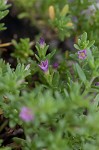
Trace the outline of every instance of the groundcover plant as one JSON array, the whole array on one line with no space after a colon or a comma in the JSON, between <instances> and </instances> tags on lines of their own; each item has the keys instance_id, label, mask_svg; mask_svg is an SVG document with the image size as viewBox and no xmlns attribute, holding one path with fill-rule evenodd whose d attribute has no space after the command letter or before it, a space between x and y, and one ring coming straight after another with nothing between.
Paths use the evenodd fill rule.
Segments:
<instances>
[{"instance_id":1,"label":"groundcover plant","mask_svg":"<svg viewBox=\"0 0 99 150\"><path fill-rule=\"evenodd\" d=\"M15 11L16 15L21 19L24 17L29 19L32 27L34 26L38 29L38 33L34 36L32 40L28 37L17 39L13 37L9 43L3 43L1 35L0 52L1 57L0 60L0 150L90 150L99 150L99 111L98 113L99 105L99 42L98 38L99 34L99 15L98 2L90 0L70 0L66 1L54 0L39 1L33 0L27 1L29 0L0 0L0 20L4 22L3 18L9 13ZM0 32L7 31L8 29L4 23L0 23ZM65 45L63 50L62 43ZM15 10L18 10L17 14ZM13 23L12 25L14 29Z\"/></svg>"}]
</instances>

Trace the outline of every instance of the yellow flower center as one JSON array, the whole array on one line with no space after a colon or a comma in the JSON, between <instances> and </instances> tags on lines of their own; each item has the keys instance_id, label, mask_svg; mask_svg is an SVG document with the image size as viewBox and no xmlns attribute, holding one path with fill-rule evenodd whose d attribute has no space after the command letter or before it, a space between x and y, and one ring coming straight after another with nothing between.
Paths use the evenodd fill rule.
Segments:
<instances>
[{"instance_id":1,"label":"yellow flower center","mask_svg":"<svg viewBox=\"0 0 99 150\"><path fill-rule=\"evenodd\" d=\"M85 53L83 51L82 53L81 51L80 56L85 57Z\"/></svg>"}]
</instances>

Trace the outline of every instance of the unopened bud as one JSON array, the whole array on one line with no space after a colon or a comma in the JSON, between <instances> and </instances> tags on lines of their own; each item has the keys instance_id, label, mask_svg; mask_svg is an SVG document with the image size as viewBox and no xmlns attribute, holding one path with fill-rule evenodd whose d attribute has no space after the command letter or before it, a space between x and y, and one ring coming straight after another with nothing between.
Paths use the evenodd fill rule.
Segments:
<instances>
[{"instance_id":1,"label":"unopened bud","mask_svg":"<svg viewBox=\"0 0 99 150\"><path fill-rule=\"evenodd\" d=\"M52 21L55 17L55 11L54 6L50 6L49 9L49 16Z\"/></svg>"},{"instance_id":2,"label":"unopened bud","mask_svg":"<svg viewBox=\"0 0 99 150\"><path fill-rule=\"evenodd\" d=\"M69 5L65 5L62 10L61 12L61 16L65 16L69 11Z\"/></svg>"},{"instance_id":3,"label":"unopened bud","mask_svg":"<svg viewBox=\"0 0 99 150\"><path fill-rule=\"evenodd\" d=\"M66 59L70 58L69 57L69 52L70 51L66 50L65 55Z\"/></svg>"},{"instance_id":4,"label":"unopened bud","mask_svg":"<svg viewBox=\"0 0 99 150\"><path fill-rule=\"evenodd\" d=\"M71 22L69 22L65 25L68 27L72 27L73 25L73 23Z\"/></svg>"}]
</instances>

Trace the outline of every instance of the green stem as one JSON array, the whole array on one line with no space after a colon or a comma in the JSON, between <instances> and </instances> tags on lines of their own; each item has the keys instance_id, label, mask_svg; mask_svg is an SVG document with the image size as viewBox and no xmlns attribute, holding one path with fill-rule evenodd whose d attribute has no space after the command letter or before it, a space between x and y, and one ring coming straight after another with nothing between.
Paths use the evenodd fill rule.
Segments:
<instances>
[{"instance_id":1,"label":"green stem","mask_svg":"<svg viewBox=\"0 0 99 150\"><path fill-rule=\"evenodd\" d=\"M0 127L0 132L3 130L8 123L8 120L6 120Z\"/></svg>"}]
</instances>

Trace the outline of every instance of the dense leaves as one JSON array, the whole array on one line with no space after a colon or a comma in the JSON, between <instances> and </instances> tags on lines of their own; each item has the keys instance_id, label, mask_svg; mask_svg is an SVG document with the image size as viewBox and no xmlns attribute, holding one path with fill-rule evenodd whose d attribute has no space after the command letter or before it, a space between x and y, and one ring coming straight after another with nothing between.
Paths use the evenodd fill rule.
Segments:
<instances>
[{"instance_id":1,"label":"dense leaves","mask_svg":"<svg viewBox=\"0 0 99 150\"><path fill-rule=\"evenodd\" d=\"M65 53L61 53L61 59L57 60L59 61L56 66L53 63L57 56L58 49L50 48L50 44L48 45L42 37L35 44L34 51L30 45L35 43L30 42L29 38L22 39L22 37L18 43L15 39L11 42L13 45L13 51L10 57L13 62L15 57L18 65L14 68L8 63L2 59L0 59L0 128L0 142L1 150L21 149L24 150L93 150L99 150L99 124L98 126L99 118L99 52L98 47L93 44L95 43L94 38L90 40L89 34L85 31L77 40L74 46L76 51L71 51L65 55ZM70 12L69 9L69 5L70 3L71 15L74 10L71 9L71 3L69 2L65 5L60 8L59 7L60 0L57 1L59 2L53 1L53 5L50 10L54 12L55 8L55 17L51 16L54 13L50 12L50 24L52 28L55 28L58 34L57 34L63 41L65 37L68 37L65 32L69 33L69 37L73 28L67 28L72 25ZM27 0L23 1L16 0L17 6L23 6L24 12L27 7L26 13L28 14L31 10L27 8L31 8L31 4L35 5L36 1L32 0L26 4ZM83 1L79 0L77 1L73 1L74 8L80 5L79 9L87 9L91 2ZM0 7L0 11L4 16L8 13L6 1L2 0ZM47 10L51 4L49 0L42 7L47 9L45 9L40 12ZM58 4L59 6L54 5Z\"/></svg>"}]
</instances>

